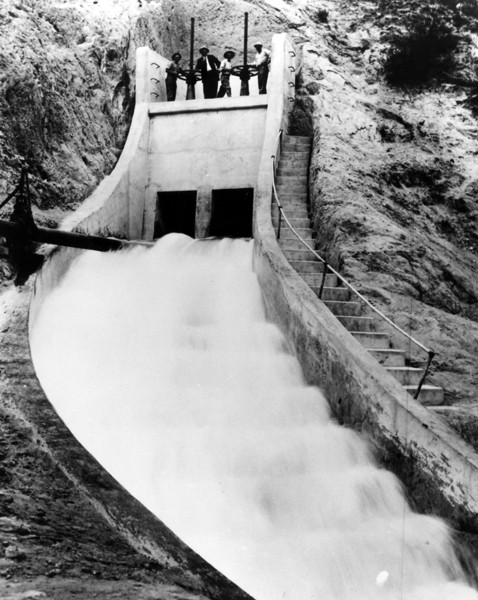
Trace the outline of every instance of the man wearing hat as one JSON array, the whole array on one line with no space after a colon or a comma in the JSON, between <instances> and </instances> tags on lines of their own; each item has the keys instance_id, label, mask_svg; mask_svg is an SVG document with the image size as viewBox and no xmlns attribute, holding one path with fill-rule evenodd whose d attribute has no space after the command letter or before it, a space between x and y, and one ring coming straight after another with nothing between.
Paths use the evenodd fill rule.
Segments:
<instances>
[{"instance_id":1,"label":"man wearing hat","mask_svg":"<svg viewBox=\"0 0 478 600\"><path fill-rule=\"evenodd\" d=\"M221 85L218 92L217 97L219 98L226 96L231 97L230 72L231 74L232 65L231 61L235 56L235 52L229 50L224 53L224 60L221 61L219 70L221 74Z\"/></svg>"},{"instance_id":2,"label":"man wearing hat","mask_svg":"<svg viewBox=\"0 0 478 600\"><path fill-rule=\"evenodd\" d=\"M182 59L180 52L177 52L172 55L172 61L166 69L167 74L166 79L166 83L167 101L174 101L176 97L177 85L177 81L178 75L182 70L178 62Z\"/></svg>"},{"instance_id":3,"label":"man wearing hat","mask_svg":"<svg viewBox=\"0 0 478 600\"><path fill-rule=\"evenodd\" d=\"M259 94L267 94L267 83L269 71L269 66L271 58L271 52L267 49L263 47L262 41L257 41L254 45L256 52L254 63L258 70L258 82Z\"/></svg>"},{"instance_id":4,"label":"man wearing hat","mask_svg":"<svg viewBox=\"0 0 478 600\"><path fill-rule=\"evenodd\" d=\"M219 74L220 61L214 56L209 54L209 49L204 46L199 49L201 56L197 61L196 66L196 71L200 71L203 85L204 98L216 98Z\"/></svg>"}]
</instances>

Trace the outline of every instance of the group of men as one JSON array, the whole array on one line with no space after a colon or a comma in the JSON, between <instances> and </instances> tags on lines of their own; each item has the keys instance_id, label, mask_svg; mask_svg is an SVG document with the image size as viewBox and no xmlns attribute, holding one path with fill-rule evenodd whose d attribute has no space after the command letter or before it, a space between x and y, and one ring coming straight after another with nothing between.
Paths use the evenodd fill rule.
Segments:
<instances>
[{"instance_id":1,"label":"group of men","mask_svg":"<svg viewBox=\"0 0 478 600\"><path fill-rule=\"evenodd\" d=\"M235 51L227 50L222 61L210 53L206 46L202 46L199 50L201 56L197 60L195 70L201 74L204 95L206 99L226 96L231 97L230 77L232 68L232 61L235 56ZM259 94L266 94L271 54L270 50L264 47L262 42L258 41L254 45L256 52L253 64L257 69ZM177 52L172 55L172 61L167 69L166 86L168 102L176 99L177 81L178 75L183 73L180 63L181 59L181 54ZM221 85L218 90L219 80Z\"/></svg>"}]
</instances>

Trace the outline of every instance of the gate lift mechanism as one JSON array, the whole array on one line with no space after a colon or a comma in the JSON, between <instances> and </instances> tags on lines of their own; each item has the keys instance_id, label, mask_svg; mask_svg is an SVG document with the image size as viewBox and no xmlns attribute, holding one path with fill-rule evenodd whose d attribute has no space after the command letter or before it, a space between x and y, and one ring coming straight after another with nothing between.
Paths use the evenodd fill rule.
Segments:
<instances>
[{"instance_id":1,"label":"gate lift mechanism","mask_svg":"<svg viewBox=\"0 0 478 600\"><path fill-rule=\"evenodd\" d=\"M231 72L232 75L240 77L241 81L240 96L249 95L249 79L257 74L257 67L247 64L248 44L248 13L244 12L244 43L243 48L244 62L243 64L232 67Z\"/></svg>"},{"instance_id":2,"label":"gate lift mechanism","mask_svg":"<svg viewBox=\"0 0 478 600\"><path fill-rule=\"evenodd\" d=\"M232 67L231 71L231 75L240 77L241 81L240 96L249 95L249 79L257 74L257 67L247 64L248 26L248 12L244 13L244 43L243 48L244 60L244 64ZM195 84L202 79L199 72L194 69L194 29L195 19L191 17L190 48L190 61L189 69L182 69L178 75L179 78L186 81L187 87L186 100L195 99Z\"/></svg>"}]
</instances>

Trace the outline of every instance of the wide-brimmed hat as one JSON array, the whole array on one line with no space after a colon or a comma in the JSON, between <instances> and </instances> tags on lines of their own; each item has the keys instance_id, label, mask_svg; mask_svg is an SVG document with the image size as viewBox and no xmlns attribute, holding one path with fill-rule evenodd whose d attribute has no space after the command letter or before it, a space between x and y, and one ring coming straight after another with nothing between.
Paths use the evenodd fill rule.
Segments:
<instances>
[{"instance_id":1,"label":"wide-brimmed hat","mask_svg":"<svg viewBox=\"0 0 478 600\"><path fill-rule=\"evenodd\" d=\"M175 57L179 57L180 60L182 57L180 53L179 52L175 52L171 57L172 61L173 59L174 61Z\"/></svg>"},{"instance_id":2,"label":"wide-brimmed hat","mask_svg":"<svg viewBox=\"0 0 478 600\"><path fill-rule=\"evenodd\" d=\"M263 46L263 42L259 40L260 41L256 41L254 44L254 47L261 46Z\"/></svg>"},{"instance_id":3,"label":"wide-brimmed hat","mask_svg":"<svg viewBox=\"0 0 478 600\"><path fill-rule=\"evenodd\" d=\"M201 50L207 50L205 51L209 52L209 48L205 46L203 46L199 48L199 52L203 51Z\"/></svg>"},{"instance_id":4,"label":"wide-brimmed hat","mask_svg":"<svg viewBox=\"0 0 478 600\"><path fill-rule=\"evenodd\" d=\"M235 52L231 50L227 50L224 54L224 58L227 58L229 56L232 58L234 58L236 54Z\"/></svg>"}]
</instances>

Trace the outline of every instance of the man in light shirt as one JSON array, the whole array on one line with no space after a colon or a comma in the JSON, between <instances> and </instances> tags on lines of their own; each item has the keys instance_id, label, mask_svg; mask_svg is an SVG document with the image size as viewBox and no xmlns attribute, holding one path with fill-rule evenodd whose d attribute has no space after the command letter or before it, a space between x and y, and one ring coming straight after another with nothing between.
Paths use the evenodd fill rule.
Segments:
<instances>
[{"instance_id":1,"label":"man in light shirt","mask_svg":"<svg viewBox=\"0 0 478 600\"><path fill-rule=\"evenodd\" d=\"M230 77L232 66L231 60L235 57L235 52L229 50L224 53L224 59L221 63L219 69L221 74L220 77L221 85L218 92L217 96L218 98L226 96L231 97L231 92Z\"/></svg>"},{"instance_id":2,"label":"man in light shirt","mask_svg":"<svg viewBox=\"0 0 478 600\"><path fill-rule=\"evenodd\" d=\"M271 52L267 49L263 47L263 43L259 41L254 44L256 52L254 63L258 70L258 80L259 94L267 94L267 83L269 71L269 66L271 58Z\"/></svg>"}]
</instances>

